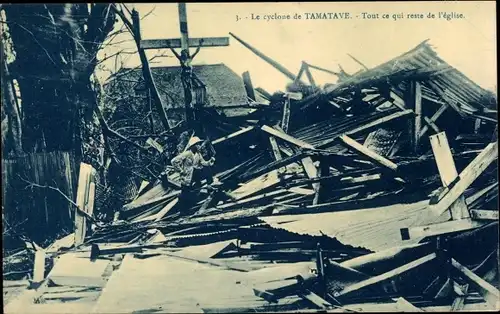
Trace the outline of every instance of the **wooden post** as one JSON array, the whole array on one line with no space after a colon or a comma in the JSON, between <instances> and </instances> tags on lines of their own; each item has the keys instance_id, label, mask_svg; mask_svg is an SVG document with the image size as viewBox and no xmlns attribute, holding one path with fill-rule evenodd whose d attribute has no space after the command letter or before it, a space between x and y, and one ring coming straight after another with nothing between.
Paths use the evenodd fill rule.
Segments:
<instances>
[{"instance_id":1,"label":"wooden post","mask_svg":"<svg viewBox=\"0 0 500 314\"><path fill-rule=\"evenodd\" d=\"M247 71L242 74L242 77L245 89L248 97L254 101L256 101L255 93L254 90L250 75L251 74Z\"/></svg>"},{"instance_id":2,"label":"wooden post","mask_svg":"<svg viewBox=\"0 0 500 314\"><path fill-rule=\"evenodd\" d=\"M330 168L329 166L328 159L323 157L324 158L320 158L319 171L318 177L322 177L327 176L331 173L329 173ZM324 191L325 189L324 184L326 183L319 182L318 184L318 188L315 192L315 195L313 201L313 205L316 205L322 202L324 198Z\"/></svg>"},{"instance_id":3,"label":"wooden post","mask_svg":"<svg viewBox=\"0 0 500 314\"><path fill-rule=\"evenodd\" d=\"M416 81L411 85L413 85L414 91L414 104L415 120L414 127L415 127L413 135L414 137L414 149L415 153L418 149L419 145L419 138L420 140L419 134L421 129L422 121L422 97L421 86L420 82Z\"/></svg>"},{"instance_id":4,"label":"wooden post","mask_svg":"<svg viewBox=\"0 0 500 314\"><path fill-rule=\"evenodd\" d=\"M421 117L422 109L422 99L421 86L419 82L413 80L409 82L409 89L407 92L407 97L406 104L408 108L413 110L415 114L414 120L410 122L410 134L411 138L410 141L414 152L417 152L420 138L419 134L422 127L422 115Z\"/></svg>"},{"instance_id":5,"label":"wooden post","mask_svg":"<svg viewBox=\"0 0 500 314\"><path fill-rule=\"evenodd\" d=\"M443 187L447 188L457 179L458 175L445 132L442 132L429 137L442 183ZM450 212L453 219L461 219L470 217L464 197L462 194L450 207Z\"/></svg>"},{"instance_id":6,"label":"wooden post","mask_svg":"<svg viewBox=\"0 0 500 314\"><path fill-rule=\"evenodd\" d=\"M81 162L80 167L76 203L79 209L75 211L75 247L81 245L84 241L87 229L87 215L92 215L94 202L95 188L95 184L94 180L95 172L94 168L90 165ZM80 212L81 209L84 213Z\"/></svg>"},{"instance_id":7,"label":"wooden post","mask_svg":"<svg viewBox=\"0 0 500 314\"><path fill-rule=\"evenodd\" d=\"M281 129L286 133L288 133L288 129L290 116L290 97L288 96L285 101L283 107L283 114L281 124Z\"/></svg>"},{"instance_id":8,"label":"wooden post","mask_svg":"<svg viewBox=\"0 0 500 314\"><path fill-rule=\"evenodd\" d=\"M475 119L474 132L476 134L478 134L480 130L481 124L481 119L477 118Z\"/></svg>"}]
</instances>

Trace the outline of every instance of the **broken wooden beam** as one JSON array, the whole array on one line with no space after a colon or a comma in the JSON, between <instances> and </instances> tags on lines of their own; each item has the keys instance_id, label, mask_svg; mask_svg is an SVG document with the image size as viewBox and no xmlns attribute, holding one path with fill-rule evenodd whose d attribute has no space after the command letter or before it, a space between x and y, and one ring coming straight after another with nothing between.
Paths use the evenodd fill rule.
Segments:
<instances>
[{"instance_id":1,"label":"broken wooden beam","mask_svg":"<svg viewBox=\"0 0 500 314\"><path fill-rule=\"evenodd\" d=\"M396 164L359 143L345 134L339 137L346 148L350 149L359 154L363 156L368 158L368 159L376 164L389 169L393 171L396 171L398 167Z\"/></svg>"},{"instance_id":2,"label":"broken wooden beam","mask_svg":"<svg viewBox=\"0 0 500 314\"><path fill-rule=\"evenodd\" d=\"M88 216L92 216L94 200L93 198L95 194L95 185L94 180L95 171L92 166L81 162L80 167L76 203L77 207L87 214ZM84 242L87 229L88 228L86 215L77 210L75 212L75 219L74 223L75 229L75 246L81 245Z\"/></svg>"},{"instance_id":3,"label":"broken wooden beam","mask_svg":"<svg viewBox=\"0 0 500 314\"><path fill-rule=\"evenodd\" d=\"M499 218L499 211L497 210L480 210L472 209L471 211L470 209L471 218L477 220L490 220L497 221Z\"/></svg>"},{"instance_id":4,"label":"broken wooden beam","mask_svg":"<svg viewBox=\"0 0 500 314\"><path fill-rule=\"evenodd\" d=\"M217 139L212 141L212 145L215 145L223 142L229 139L246 133L254 129L254 126L248 126L228 135Z\"/></svg>"},{"instance_id":5,"label":"broken wooden beam","mask_svg":"<svg viewBox=\"0 0 500 314\"><path fill-rule=\"evenodd\" d=\"M448 142L445 132L442 132L429 137L431 145L440 176L444 188L449 188L453 182L457 179L458 175L453 157ZM465 200L464 195L460 195L450 206L450 211L452 219L461 219L470 217Z\"/></svg>"},{"instance_id":6,"label":"broken wooden beam","mask_svg":"<svg viewBox=\"0 0 500 314\"><path fill-rule=\"evenodd\" d=\"M427 237L469 230L477 228L482 226L486 223L477 221L470 219L460 219L458 220L453 220L435 224L400 229L401 235L402 240L406 240L418 238Z\"/></svg>"},{"instance_id":7,"label":"broken wooden beam","mask_svg":"<svg viewBox=\"0 0 500 314\"><path fill-rule=\"evenodd\" d=\"M324 309L328 308L332 306L329 302L325 300L307 288L304 292L301 292L297 295L302 298L307 300L313 304L316 308L320 309Z\"/></svg>"},{"instance_id":8,"label":"broken wooden beam","mask_svg":"<svg viewBox=\"0 0 500 314\"><path fill-rule=\"evenodd\" d=\"M454 290L457 295L452 304L451 309L452 312L456 311L460 311L463 309L465 302L467 296L469 284L461 285L460 285L455 282L454 283Z\"/></svg>"},{"instance_id":9,"label":"broken wooden beam","mask_svg":"<svg viewBox=\"0 0 500 314\"><path fill-rule=\"evenodd\" d=\"M451 262L453 267L462 275L463 279L467 281L471 287L478 291L485 301L496 309L500 308L500 294L498 289L489 283L461 264L452 257Z\"/></svg>"},{"instance_id":10,"label":"broken wooden beam","mask_svg":"<svg viewBox=\"0 0 500 314\"><path fill-rule=\"evenodd\" d=\"M435 215L439 216L447 210L465 191L482 173L498 156L498 142L490 143L467 167L460 173L458 182L455 183L441 199L437 204L430 205L430 208Z\"/></svg>"},{"instance_id":11,"label":"broken wooden beam","mask_svg":"<svg viewBox=\"0 0 500 314\"><path fill-rule=\"evenodd\" d=\"M291 72L283 66L249 44L230 32L229 34L244 46L269 64L283 74L293 81L297 80L296 79L296 76ZM303 82L299 80L298 81L303 84Z\"/></svg>"},{"instance_id":12,"label":"broken wooden beam","mask_svg":"<svg viewBox=\"0 0 500 314\"><path fill-rule=\"evenodd\" d=\"M414 147L413 148L416 153L419 145L420 136L419 135L421 129L422 119L422 95L421 86L420 82L416 81L412 81L411 85L412 93L412 106L415 112L414 129L412 133L413 139L413 143Z\"/></svg>"},{"instance_id":13,"label":"broken wooden beam","mask_svg":"<svg viewBox=\"0 0 500 314\"><path fill-rule=\"evenodd\" d=\"M297 146L303 148L310 149L314 149L314 146L306 142L299 139L293 137L283 132L277 130L269 126L265 125L264 125L260 128L265 132Z\"/></svg>"},{"instance_id":14,"label":"broken wooden beam","mask_svg":"<svg viewBox=\"0 0 500 314\"><path fill-rule=\"evenodd\" d=\"M386 280L393 278L409 271L432 261L436 258L436 253L432 253L414 261L404 265L385 273L367 279L349 286L339 292L334 293L334 297L347 297L364 288L370 287L374 285L378 284Z\"/></svg>"},{"instance_id":15,"label":"broken wooden beam","mask_svg":"<svg viewBox=\"0 0 500 314\"><path fill-rule=\"evenodd\" d=\"M435 124L436 120L444 113L449 106L447 103L445 103L437 110L431 118L427 120L427 118L425 118L428 124L430 123ZM425 135L429 128L427 125L424 125L420 131L419 136L421 137ZM437 134L439 132L438 130Z\"/></svg>"},{"instance_id":16,"label":"broken wooden beam","mask_svg":"<svg viewBox=\"0 0 500 314\"><path fill-rule=\"evenodd\" d=\"M249 71L245 71L242 75L242 77L244 85L247 95L251 100L256 101L256 97Z\"/></svg>"},{"instance_id":17,"label":"broken wooden beam","mask_svg":"<svg viewBox=\"0 0 500 314\"><path fill-rule=\"evenodd\" d=\"M291 104L291 100L289 96L288 97L287 96L283 105L283 111L281 123L280 125L282 130L286 133L288 132L289 123L291 111L290 108Z\"/></svg>"},{"instance_id":18,"label":"broken wooden beam","mask_svg":"<svg viewBox=\"0 0 500 314\"><path fill-rule=\"evenodd\" d=\"M280 150L276 140L274 136L269 136L269 139L272 151L276 161L281 160L282 158Z\"/></svg>"},{"instance_id":19,"label":"broken wooden beam","mask_svg":"<svg viewBox=\"0 0 500 314\"><path fill-rule=\"evenodd\" d=\"M411 303L406 300L406 299L402 297L398 297L397 300L396 305L399 311L404 312L424 312L423 310L417 307Z\"/></svg>"}]
</instances>

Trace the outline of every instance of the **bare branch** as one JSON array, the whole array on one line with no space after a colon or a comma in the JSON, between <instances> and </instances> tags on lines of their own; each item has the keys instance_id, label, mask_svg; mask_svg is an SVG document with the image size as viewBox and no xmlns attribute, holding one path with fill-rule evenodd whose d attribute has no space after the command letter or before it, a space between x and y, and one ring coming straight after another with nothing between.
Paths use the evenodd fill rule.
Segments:
<instances>
[{"instance_id":1,"label":"bare branch","mask_svg":"<svg viewBox=\"0 0 500 314\"><path fill-rule=\"evenodd\" d=\"M35 187L49 189L57 192L62 196L71 204L82 214L92 222L96 222L96 220L90 215L83 210L70 198L63 192L59 189L59 188L47 185L42 185L29 181L25 179L20 176L18 176L20 179L28 184L24 189L31 188Z\"/></svg>"}]
</instances>

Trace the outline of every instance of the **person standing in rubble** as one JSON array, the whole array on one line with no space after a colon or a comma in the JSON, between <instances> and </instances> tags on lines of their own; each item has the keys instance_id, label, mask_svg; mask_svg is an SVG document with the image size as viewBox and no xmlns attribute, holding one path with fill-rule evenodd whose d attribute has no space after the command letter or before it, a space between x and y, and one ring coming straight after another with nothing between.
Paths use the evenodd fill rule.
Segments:
<instances>
[{"instance_id":1,"label":"person standing in rubble","mask_svg":"<svg viewBox=\"0 0 500 314\"><path fill-rule=\"evenodd\" d=\"M178 173L182 191L179 197L179 206L182 208L190 208L189 203L192 201L196 201L194 193L197 188L201 187L201 183L205 178L210 187L214 182L210 167L214 165L215 161L215 157L211 157L208 161L204 159L200 151L200 147L202 140L196 136L193 136L189 141L184 151L171 160L171 164Z\"/></svg>"}]
</instances>

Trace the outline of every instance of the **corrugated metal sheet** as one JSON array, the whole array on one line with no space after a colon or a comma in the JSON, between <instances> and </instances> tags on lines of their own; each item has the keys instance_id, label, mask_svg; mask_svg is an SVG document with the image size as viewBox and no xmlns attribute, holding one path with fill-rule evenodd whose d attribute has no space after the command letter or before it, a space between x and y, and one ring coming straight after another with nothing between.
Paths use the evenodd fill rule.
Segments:
<instances>
[{"instance_id":1,"label":"corrugated metal sheet","mask_svg":"<svg viewBox=\"0 0 500 314\"><path fill-rule=\"evenodd\" d=\"M324 213L297 215L290 215L261 217L261 219L275 228L284 229L288 231L300 234L317 235L325 234L338 240L344 244L368 249L372 251L378 251L405 244L416 243L422 239L418 238L402 242L399 229L419 224L420 217L427 215L428 207L428 201L421 201L421 202L409 204L401 204L384 207L376 208Z\"/></svg>"}]
</instances>

